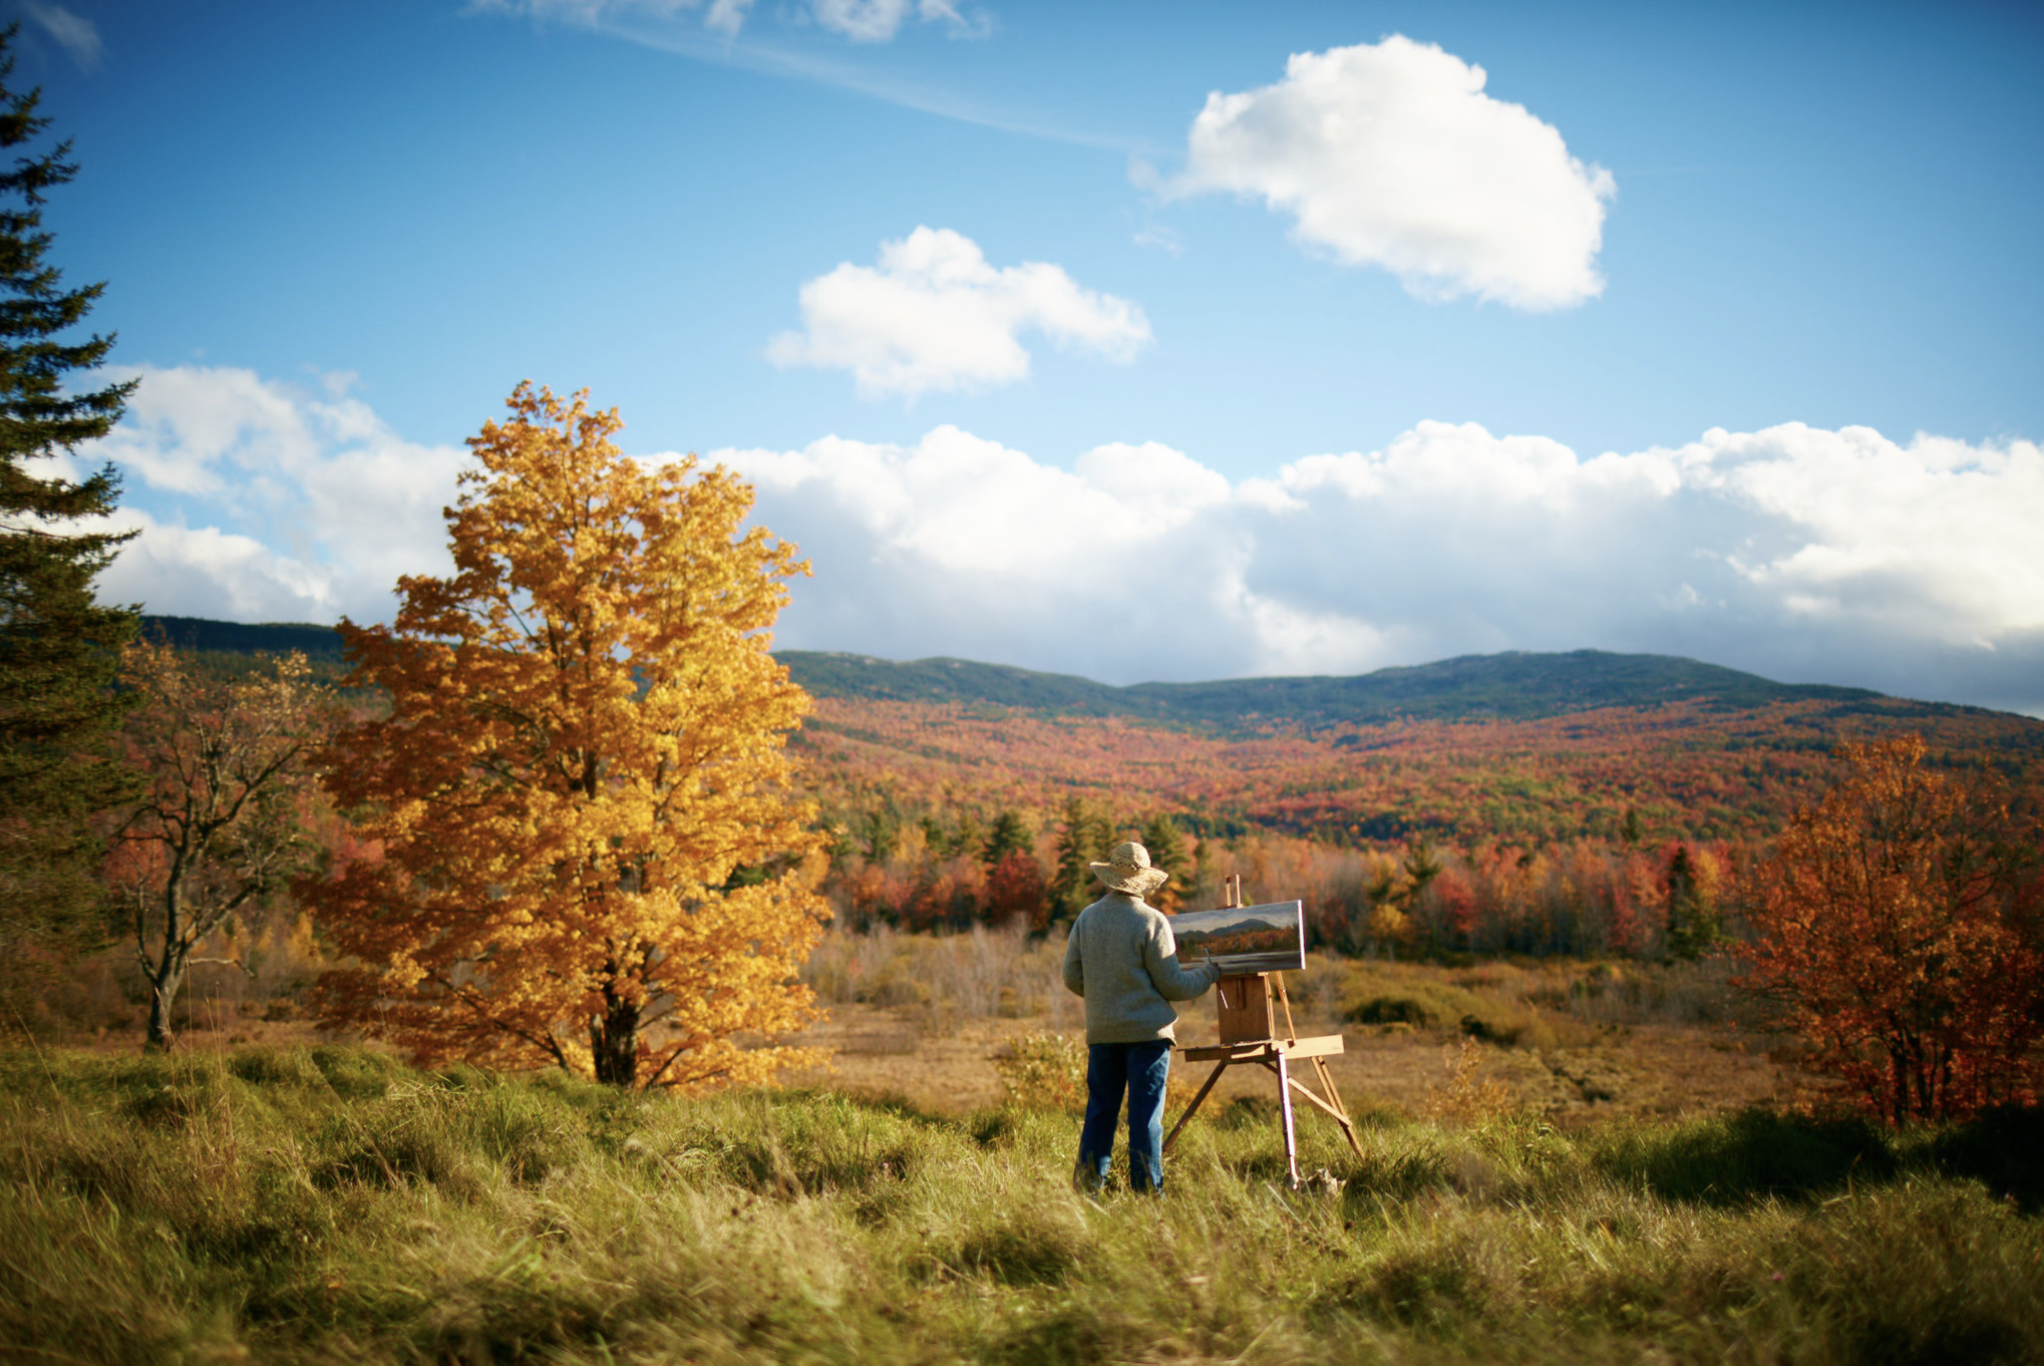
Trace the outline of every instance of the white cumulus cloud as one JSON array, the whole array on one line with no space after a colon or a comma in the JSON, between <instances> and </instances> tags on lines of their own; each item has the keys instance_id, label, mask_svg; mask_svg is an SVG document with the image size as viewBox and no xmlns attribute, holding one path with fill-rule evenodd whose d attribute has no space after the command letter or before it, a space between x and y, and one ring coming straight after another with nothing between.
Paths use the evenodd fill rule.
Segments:
<instances>
[{"instance_id":1,"label":"white cumulus cloud","mask_svg":"<svg viewBox=\"0 0 2044 1366\"><path fill-rule=\"evenodd\" d=\"M1825 431L1794 424L1739 435L1716 430L1683 447L1583 457L1546 437L1496 436L1474 424L1421 423L1381 450L1303 457L1269 477L1232 483L1190 456L1156 444L1099 446L1065 469L949 426L908 447L826 439L796 452L717 451L758 485L760 520L799 543L817 566L783 620L782 645L914 657L949 653L1123 682L1285 673L1346 673L1494 650L1595 648L1690 655L1788 680L1864 685L1904 695L2044 712L2044 545L2029 523L2044 500L2044 454L2031 442L1976 446L1924 436L1902 444L1865 429Z\"/></svg>"},{"instance_id":2,"label":"white cumulus cloud","mask_svg":"<svg viewBox=\"0 0 2044 1366\"><path fill-rule=\"evenodd\" d=\"M777 630L778 645L908 658L948 654L1120 681L1362 671L1498 650L1604 649L1687 655L1789 681L1836 683L2044 714L2044 541L2034 530L2044 499L2044 449L2029 441L1979 443L1787 424L1745 434L1714 429L1679 447L1584 456L1544 436L1496 435L1477 425L1422 421L1379 450L1307 455L1259 478L1232 481L1191 454L1159 443L1103 443L1063 465L947 424L906 445L827 437L795 450L731 449L707 453L755 484L758 519L814 561ZM118 523L141 532L101 580L104 596L161 612L249 620L387 620L398 575L447 571L441 515L466 452L405 442L335 377L325 389L287 385L236 369L147 369L126 421L78 463L114 460L129 481Z\"/></svg>"},{"instance_id":3,"label":"white cumulus cloud","mask_svg":"<svg viewBox=\"0 0 2044 1366\"><path fill-rule=\"evenodd\" d=\"M1520 105L1488 96L1486 71L1436 47L1394 35L1379 42L1290 56L1283 81L1239 94L1213 92L1191 126L1185 170L1164 187L1172 195L1221 190L1264 199L1271 208L1294 215L1296 237L1348 264L1382 266L1421 298L1475 296L1534 311L1566 307L1596 296L1604 286L1596 267L1607 203L1616 192L1611 174L1572 155L1559 132Z\"/></svg>"},{"instance_id":4,"label":"white cumulus cloud","mask_svg":"<svg viewBox=\"0 0 2044 1366\"><path fill-rule=\"evenodd\" d=\"M387 618L398 575L449 569L440 511L454 496L454 475L468 453L458 448L424 446L401 439L363 402L347 395L344 376L313 392L230 367L143 368L121 372L142 378L123 421L106 439L80 451L84 463L111 460L126 475L126 493L112 524L141 532L100 580L108 600L143 602L151 612L251 620L331 621L344 614L366 621Z\"/></svg>"},{"instance_id":5,"label":"white cumulus cloud","mask_svg":"<svg viewBox=\"0 0 2044 1366\"><path fill-rule=\"evenodd\" d=\"M1031 355L1021 342L1022 332L1037 331L1058 344L1126 363L1152 338L1142 308L1128 300L1080 287L1060 266L1035 261L997 269L974 241L952 230L919 226L905 238L882 243L876 267L846 263L802 285L799 296L805 329L775 336L766 352L775 365L849 369L862 396L915 396L927 391L967 389L1014 382L1028 375Z\"/></svg>"}]
</instances>

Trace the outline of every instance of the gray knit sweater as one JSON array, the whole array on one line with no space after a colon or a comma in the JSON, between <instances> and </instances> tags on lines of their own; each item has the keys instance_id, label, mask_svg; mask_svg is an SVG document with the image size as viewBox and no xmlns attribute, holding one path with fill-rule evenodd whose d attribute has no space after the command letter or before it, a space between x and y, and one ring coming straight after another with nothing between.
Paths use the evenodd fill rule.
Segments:
<instances>
[{"instance_id":1,"label":"gray knit sweater","mask_svg":"<svg viewBox=\"0 0 2044 1366\"><path fill-rule=\"evenodd\" d=\"M1195 999L1217 980L1219 970L1208 962L1186 969L1177 961L1175 940L1167 917L1132 894L1112 891L1081 912L1074 923L1063 961L1063 979L1068 988L1086 1000L1087 1044L1136 1043L1175 1039L1176 1013L1170 1001Z\"/></svg>"}]
</instances>

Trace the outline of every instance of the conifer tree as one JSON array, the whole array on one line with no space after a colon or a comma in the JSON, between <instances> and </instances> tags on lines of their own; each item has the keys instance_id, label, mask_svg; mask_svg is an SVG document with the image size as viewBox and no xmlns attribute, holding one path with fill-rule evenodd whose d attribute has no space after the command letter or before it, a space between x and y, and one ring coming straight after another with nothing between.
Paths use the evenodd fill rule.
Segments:
<instances>
[{"instance_id":1,"label":"conifer tree","mask_svg":"<svg viewBox=\"0 0 2044 1366\"><path fill-rule=\"evenodd\" d=\"M103 282L67 289L47 256L54 237L40 225L45 192L75 177L68 140L40 154L23 151L46 131L50 120L37 114L40 90L13 91L12 26L0 33L0 155L14 154L13 165L0 173L0 963L12 970L78 932L96 892L90 876L97 854L88 819L132 790L128 774L107 756L103 742L126 705L114 688L120 648L135 634L136 614L97 603L92 585L129 535L77 528L77 520L107 515L116 505L119 479L110 465L76 478L69 458L81 444L106 435L118 420L135 381L91 387L77 381L105 361L113 336L71 337L102 294Z\"/></svg>"},{"instance_id":2,"label":"conifer tree","mask_svg":"<svg viewBox=\"0 0 2044 1366\"><path fill-rule=\"evenodd\" d=\"M1670 853L1666 876L1667 890L1667 916L1666 949L1670 956L1692 961L1702 956L1720 937L1718 918L1698 870L1698 861L1686 843L1677 843Z\"/></svg>"},{"instance_id":3,"label":"conifer tree","mask_svg":"<svg viewBox=\"0 0 2044 1366\"><path fill-rule=\"evenodd\" d=\"M980 851L981 862L990 871L998 866L1013 853L1033 853L1035 845L1034 836L1021 814L1010 808L1001 810L996 817L994 825Z\"/></svg>"},{"instance_id":4,"label":"conifer tree","mask_svg":"<svg viewBox=\"0 0 2044 1366\"><path fill-rule=\"evenodd\" d=\"M1167 914L1176 912L1189 893L1184 875L1188 865L1183 837L1169 813L1157 813L1144 824L1142 839L1153 866L1165 870L1171 879L1149 897L1149 901Z\"/></svg>"},{"instance_id":5,"label":"conifer tree","mask_svg":"<svg viewBox=\"0 0 2044 1366\"><path fill-rule=\"evenodd\" d=\"M1111 817L1076 795L1065 802L1055 848L1055 866L1049 891L1052 922L1069 921L1101 895L1102 887L1091 871L1091 863L1103 861L1112 843L1114 826Z\"/></svg>"}]
</instances>

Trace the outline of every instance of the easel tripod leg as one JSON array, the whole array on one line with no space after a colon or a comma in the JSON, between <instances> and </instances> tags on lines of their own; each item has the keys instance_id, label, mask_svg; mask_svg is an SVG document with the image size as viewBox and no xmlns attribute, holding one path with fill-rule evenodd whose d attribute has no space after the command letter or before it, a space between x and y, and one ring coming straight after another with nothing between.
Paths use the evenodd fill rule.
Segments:
<instances>
[{"instance_id":1,"label":"easel tripod leg","mask_svg":"<svg viewBox=\"0 0 2044 1366\"><path fill-rule=\"evenodd\" d=\"M1351 1148L1359 1158L1364 1156L1351 1119L1337 1091L1330 1072L1322 1058L1314 1057L1312 1061L1331 1105L1330 1109L1337 1119Z\"/></svg>"},{"instance_id":2,"label":"easel tripod leg","mask_svg":"<svg viewBox=\"0 0 2044 1366\"><path fill-rule=\"evenodd\" d=\"M1225 1058L1217 1064L1164 1141L1162 1151L1168 1153L1178 1135L1211 1091L1222 1074L1230 1064Z\"/></svg>"},{"instance_id":3,"label":"easel tripod leg","mask_svg":"<svg viewBox=\"0 0 2044 1366\"><path fill-rule=\"evenodd\" d=\"M1281 1052L1277 1055L1275 1067L1278 1074L1284 1144L1290 1185L1295 1189L1300 1185L1300 1178L1297 1163L1294 1114L1290 1092L1291 1082L1285 1055Z\"/></svg>"}]
</instances>

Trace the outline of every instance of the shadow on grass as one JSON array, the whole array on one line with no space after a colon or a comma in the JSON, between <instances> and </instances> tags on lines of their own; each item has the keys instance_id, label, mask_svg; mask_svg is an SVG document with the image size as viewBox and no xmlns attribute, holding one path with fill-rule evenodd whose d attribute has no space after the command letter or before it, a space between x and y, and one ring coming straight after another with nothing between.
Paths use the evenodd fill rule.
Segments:
<instances>
[{"instance_id":1,"label":"shadow on grass","mask_svg":"<svg viewBox=\"0 0 2044 1366\"><path fill-rule=\"evenodd\" d=\"M942 1260L954 1272L980 1275L1007 1286L1047 1286L1062 1283L1078 1267L1082 1250L1077 1236L1070 1230L1024 1221L1015 1225L975 1230L966 1235Z\"/></svg>"},{"instance_id":2,"label":"shadow on grass","mask_svg":"<svg viewBox=\"0 0 2044 1366\"><path fill-rule=\"evenodd\" d=\"M1734 1205L1766 1197L1791 1198L1827 1195L1854 1183L1879 1183L1927 1166L1949 1176L1979 1180L1993 1195L2013 1201L2026 1216L2044 1212L2044 1108L2010 1108L1988 1111L1970 1121L1931 1131L1888 1131L1859 1118L1817 1119L1755 1109L1667 1129L1635 1131L1613 1135L1595 1160L1607 1173L1640 1183L1665 1199L1716 1205Z\"/></svg>"},{"instance_id":3,"label":"shadow on grass","mask_svg":"<svg viewBox=\"0 0 2044 1366\"><path fill-rule=\"evenodd\" d=\"M1806 1197L1834 1192L1854 1181L1886 1181L1899 1169L1887 1135L1862 1119L1818 1119L1751 1109L1732 1115L1669 1128L1615 1134L1595 1160L1610 1175L1639 1183L1664 1199L1715 1205L1736 1205L1767 1197Z\"/></svg>"},{"instance_id":4,"label":"shadow on grass","mask_svg":"<svg viewBox=\"0 0 2044 1366\"><path fill-rule=\"evenodd\" d=\"M2017 1366L2026 1360L2024 1334L2014 1325L1995 1318L1962 1310L1949 1313L1927 1324L1871 1320L1842 1335L1849 1360L1859 1366Z\"/></svg>"},{"instance_id":5,"label":"shadow on grass","mask_svg":"<svg viewBox=\"0 0 2044 1366\"><path fill-rule=\"evenodd\" d=\"M1024 1324L1007 1336L991 1345L984 1358L997 1366L1075 1366L1134 1355L1144 1344L1142 1330L1082 1302L1063 1306L1041 1318Z\"/></svg>"},{"instance_id":6,"label":"shadow on grass","mask_svg":"<svg viewBox=\"0 0 2044 1366\"><path fill-rule=\"evenodd\" d=\"M1932 1147L1940 1167L1949 1174L1977 1179L1996 1196L2012 1200L2028 1216L2044 1211L2044 1109L2014 1107L1988 1111L1973 1120L1942 1133Z\"/></svg>"}]
</instances>

